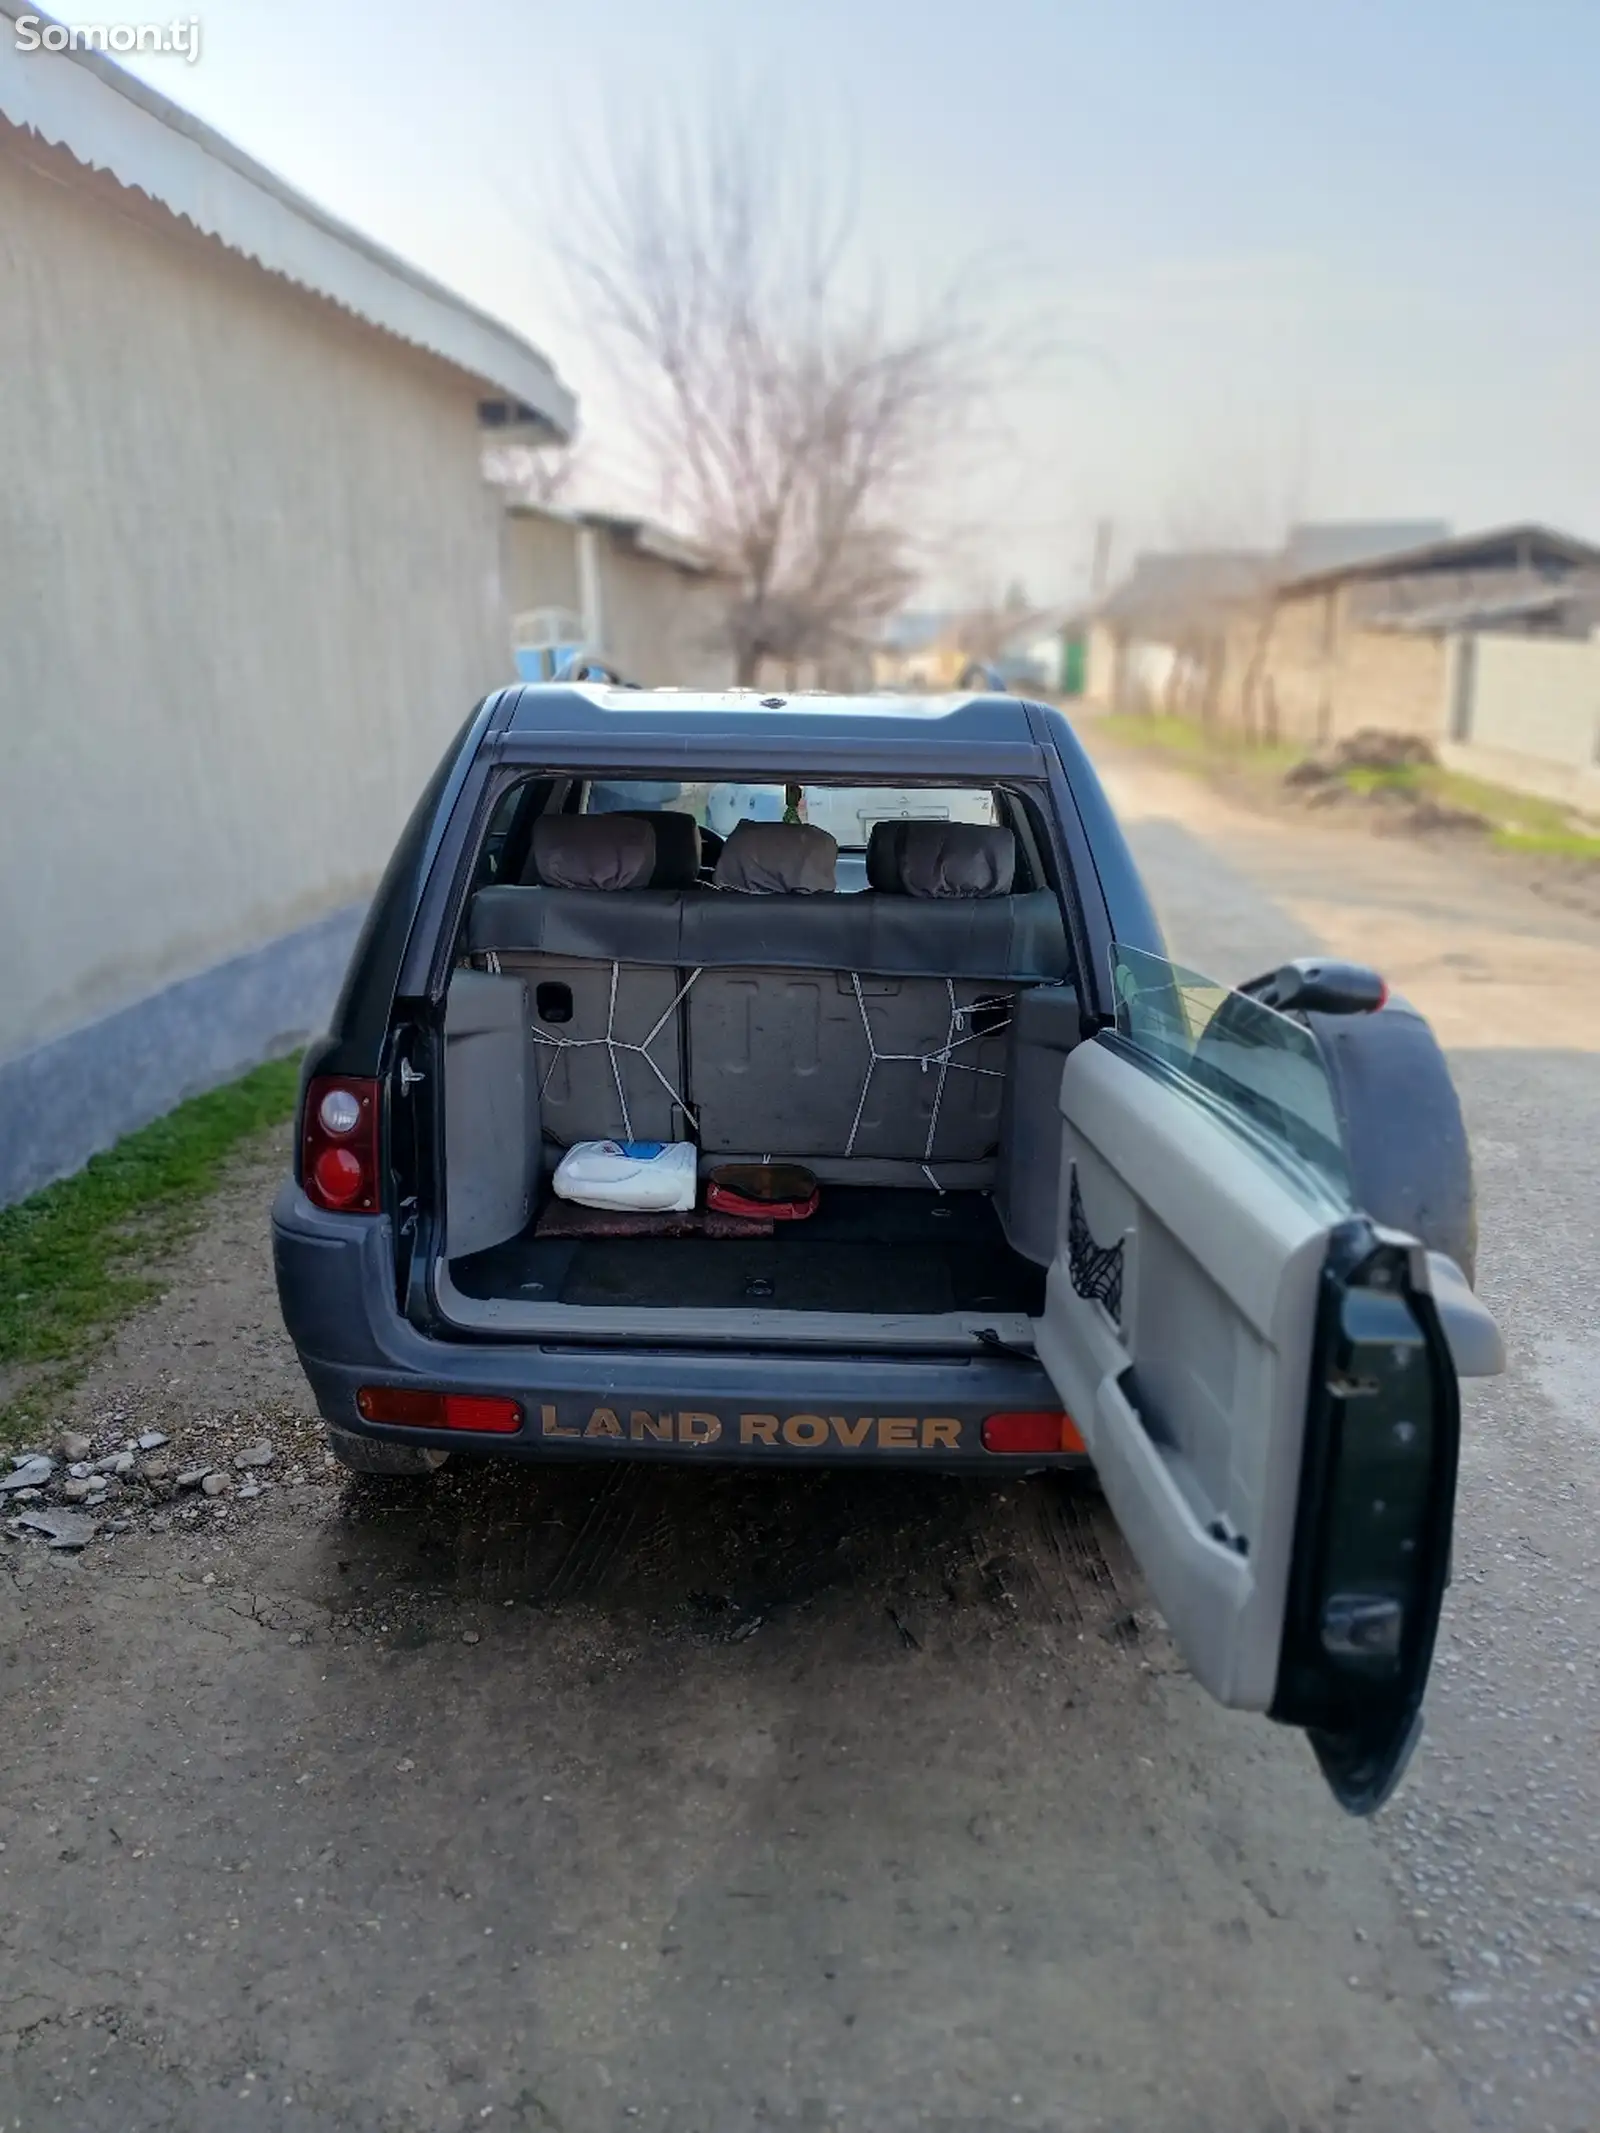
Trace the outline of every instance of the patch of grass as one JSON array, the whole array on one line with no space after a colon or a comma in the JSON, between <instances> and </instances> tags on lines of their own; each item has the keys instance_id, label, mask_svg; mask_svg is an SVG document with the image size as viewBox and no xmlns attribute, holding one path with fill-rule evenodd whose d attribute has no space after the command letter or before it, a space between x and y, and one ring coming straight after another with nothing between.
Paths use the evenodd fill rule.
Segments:
<instances>
[{"instance_id":1,"label":"patch of grass","mask_svg":"<svg viewBox=\"0 0 1600 2133\"><path fill-rule=\"evenodd\" d=\"M298 1057L270 1062L126 1136L75 1174L0 1212L0 1380L21 1375L23 1382L10 1402L0 1405L0 1439L14 1439L79 1375L86 1360L121 1319L159 1293L162 1285L152 1271L197 1225L204 1200L218 1183L225 1162L242 1140L292 1115L298 1080Z\"/></svg>"},{"instance_id":2,"label":"patch of grass","mask_svg":"<svg viewBox=\"0 0 1600 2133\"><path fill-rule=\"evenodd\" d=\"M1354 794L1403 793L1480 816L1489 841L1496 849L1533 856L1600 864L1600 824L1559 803L1433 765L1410 765L1382 768L1351 767L1341 772L1341 783ZM1270 789L1309 752L1304 747L1256 742L1233 730L1209 729L1185 717L1119 713L1102 715L1095 723L1109 738L1165 755L1174 766L1212 775L1225 772L1236 785L1243 782Z\"/></svg>"},{"instance_id":3,"label":"patch of grass","mask_svg":"<svg viewBox=\"0 0 1600 2133\"><path fill-rule=\"evenodd\" d=\"M1353 792L1364 794L1380 790L1419 792L1427 790L1423 766L1406 765L1387 768L1351 767L1342 772L1342 782Z\"/></svg>"},{"instance_id":4,"label":"patch of grass","mask_svg":"<svg viewBox=\"0 0 1600 2133\"><path fill-rule=\"evenodd\" d=\"M1302 749L1252 740L1233 729L1211 728L1191 719L1161 714L1117 713L1106 715L1096 722L1110 738L1131 745L1162 751L1195 768L1255 768L1282 773L1302 757Z\"/></svg>"},{"instance_id":5,"label":"patch of grass","mask_svg":"<svg viewBox=\"0 0 1600 2133\"><path fill-rule=\"evenodd\" d=\"M1358 794L1387 789L1408 792L1480 816L1495 848L1529 855L1593 861L1600 860L1600 826L1555 801L1454 772L1440 766L1411 765L1385 770L1352 768L1342 773L1345 784Z\"/></svg>"},{"instance_id":6,"label":"patch of grass","mask_svg":"<svg viewBox=\"0 0 1600 2133\"><path fill-rule=\"evenodd\" d=\"M1530 830L1505 827L1494 830L1492 841L1497 848L1537 856L1573 859L1600 864L1600 834L1569 830Z\"/></svg>"}]
</instances>

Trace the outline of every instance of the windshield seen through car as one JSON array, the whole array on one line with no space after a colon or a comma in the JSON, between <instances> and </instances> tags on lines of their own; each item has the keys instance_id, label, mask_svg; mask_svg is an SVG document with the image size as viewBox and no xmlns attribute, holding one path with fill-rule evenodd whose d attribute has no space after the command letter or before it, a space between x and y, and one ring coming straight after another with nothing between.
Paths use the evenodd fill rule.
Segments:
<instances>
[{"instance_id":1,"label":"windshield seen through car","mask_svg":"<svg viewBox=\"0 0 1600 2133\"><path fill-rule=\"evenodd\" d=\"M947 820L990 825L998 819L993 792L983 788L900 788L877 786L810 785L799 787L798 818L827 830L843 849L865 849L874 823L881 820ZM652 781L597 781L587 789L587 812L675 811L691 814L701 826L725 838L740 820L783 821L789 804L786 785L725 782L699 784Z\"/></svg>"}]
</instances>

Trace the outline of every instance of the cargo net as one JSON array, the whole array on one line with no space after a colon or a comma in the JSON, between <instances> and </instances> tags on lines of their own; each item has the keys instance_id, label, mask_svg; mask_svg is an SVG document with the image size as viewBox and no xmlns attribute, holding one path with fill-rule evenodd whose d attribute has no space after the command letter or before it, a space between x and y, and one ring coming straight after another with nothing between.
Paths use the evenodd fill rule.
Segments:
<instances>
[{"instance_id":1,"label":"cargo net","mask_svg":"<svg viewBox=\"0 0 1600 2133\"><path fill-rule=\"evenodd\" d=\"M950 1073L960 1072L1004 1079L1003 1071L957 1056L961 1051L1007 1029L1010 1024L1009 1001L1003 998L959 1003L953 980L946 980L949 1003L949 1020L944 1044L933 1051L904 1053L881 1051L877 1044L859 974L849 973L869 1056L844 1155L853 1156L874 1074L880 1064L916 1064L924 1074L934 1072L937 1077L921 1166L935 1188L943 1191L932 1169L941 1109ZM986 1016L982 1029L975 1025L980 1013ZM999 1020L986 1019L999 1011Z\"/></svg>"},{"instance_id":2,"label":"cargo net","mask_svg":"<svg viewBox=\"0 0 1600 2133\"><path fill-rule=\"evenodd\" d=\"M674 1019L701 971L693 970L675 996L641 1041L625 1040L616 1035L615 1024L621 965L614 960L610 965L610 983L605 1034L589 1038L569 1038L534 1025L531 1032L536 1043L544 1045L554 1053L540 1086L541 1099L545 1095L562 1053L603 1048L607 1057L623 1123L623 1138L631 1143L635 1138L620 1055L631 1053L641 1057L698 1137L700 1124L686 1097L673 1084L650 1052L650 1047ZM496 968L498 959L491 958L490 969Z\"/></svg>"},{"instance_id":3,"label":"cargo net","mask_svg":"<svg viewBox=\"0 0 1600 2133\"><path fill-rule=\"evenodd\" d=\"M1124 1253L1121 1241L1107 1248L1098 1244L1090 1231L1080 1192L1076 1165L1071 1172L1068 1230L1068 1265L1073 1289L1080 1298L1101 1304L1113 1320L1120 1325L1121 1319Z\"/></svg>"}]
</instances>

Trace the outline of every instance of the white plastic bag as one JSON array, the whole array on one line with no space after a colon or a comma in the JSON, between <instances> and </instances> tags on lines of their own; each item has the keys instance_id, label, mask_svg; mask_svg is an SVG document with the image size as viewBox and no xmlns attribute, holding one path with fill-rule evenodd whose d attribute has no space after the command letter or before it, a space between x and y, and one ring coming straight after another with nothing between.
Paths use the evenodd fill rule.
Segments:
<instances>
[{"instance_id":1,"label":"white plastic bag","mask_svg":"<svg viewBox=\"0 0 1600 2133\"><path fill-rule=\"evenodd\" d=\"M583 1206L634 1211L683 1212L695 1208L697 1185L697 1150L691 1142L620 1142L607 1140L578 1143L569 1148L553 1175L553 1189L558 1196Z\"/></svg>"}]
</instances>

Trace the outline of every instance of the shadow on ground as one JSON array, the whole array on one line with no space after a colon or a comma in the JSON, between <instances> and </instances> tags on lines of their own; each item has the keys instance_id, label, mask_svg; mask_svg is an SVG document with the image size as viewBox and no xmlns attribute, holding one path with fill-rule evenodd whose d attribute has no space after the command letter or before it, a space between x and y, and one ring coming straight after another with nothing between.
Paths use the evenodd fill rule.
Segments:
<instances>
[{"instance_id":1,"label":"shadow on ground","mask_svg":"<svg viewBox=\"0 0 1600 2133\"><path fill-rule=\"evenodd\" d=\"M297 1590L352 1628L387 1623L413 1637L442 1603L580 1611L665 1636L735 1641L819 1607L834 1633L849 1625L871 1639L888 1627L908 1645L920 1642L919 1622L993 1613L1135 1636L1136 1577L1105 1501L1090 1475L1017 1475L1002 1483L939 1475L713 1468L685 1472L622 1463L551 1468L467 1463L416 1483L354 1480L298 1569Z\"/></svg>"}]
</instances>

